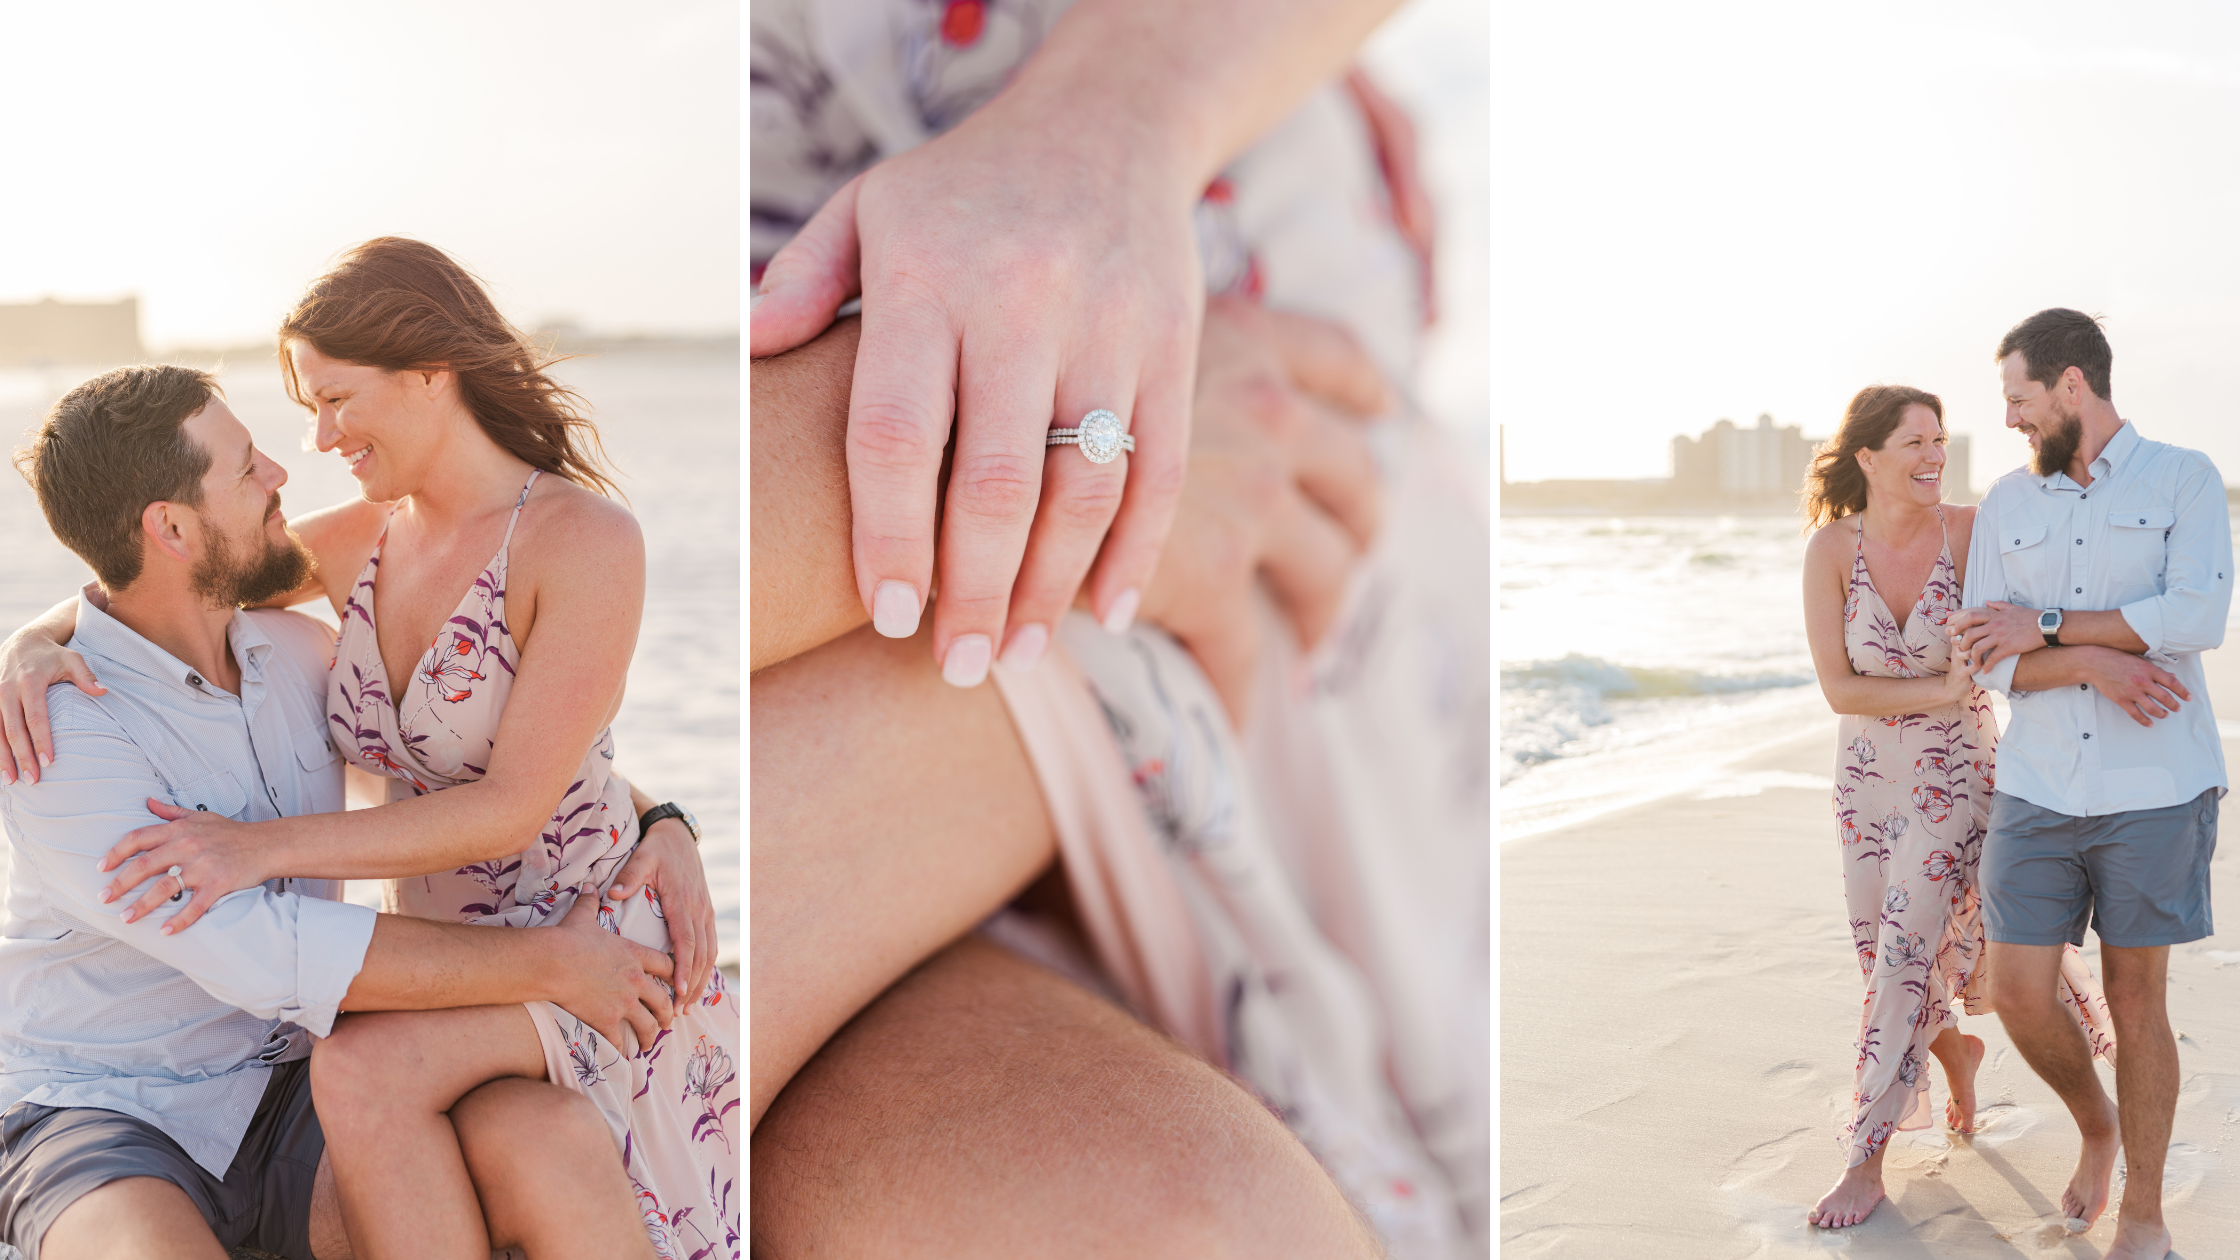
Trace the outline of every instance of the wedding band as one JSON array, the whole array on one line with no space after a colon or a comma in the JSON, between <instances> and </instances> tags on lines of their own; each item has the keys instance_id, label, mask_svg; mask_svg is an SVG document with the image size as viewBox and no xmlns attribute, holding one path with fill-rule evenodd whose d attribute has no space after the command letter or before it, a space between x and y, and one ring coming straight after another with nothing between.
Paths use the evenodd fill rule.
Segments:
<instances>
[{"instance_id":1,"label":"wedding band","mask_svg":"<svg viewBox=\"0 0 2240 1260\"><path fill-rule=\"evenodd\" d=\"M1124 432L1122 422L1113 411L1098 409L1085 414L1078 428L1050 429L1046 441L1047 446L1078 445L1084 457L1094 464L1110 463L1123 451L1135 451L1135 438Z\"/></svg>"},{"instance_id":2,"label":"wedding band","mask_svg":"<svg viewBox=\"0 0 2240 1260\"><path fill-rule=\"evenodd\" d=\"M175 902L179 900L189 892L188 888L183 881L183 868L179 865L174 865L166 872L167 876L173 879L178 883L179 891L173 894L168 900Z\"/></svg>"}]
</instances>

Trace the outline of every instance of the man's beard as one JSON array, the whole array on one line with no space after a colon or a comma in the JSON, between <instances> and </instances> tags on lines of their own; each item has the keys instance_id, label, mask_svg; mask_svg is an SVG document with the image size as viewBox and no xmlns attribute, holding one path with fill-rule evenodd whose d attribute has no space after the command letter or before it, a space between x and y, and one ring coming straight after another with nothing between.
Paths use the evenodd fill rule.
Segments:
<instances>
[{"instance_id":1,"label":"man's beard","mask_svg":"<svg viewBox=\"0 0 2240 1260\"><path fill-rule=\"evenodd\" d=\"M2034 469L2041 476L2050 476L2067 468L2081 447L2082 433L2081 415L2075 413L2063 414L2057 408L2052 427L2040 425L2037 435L2039 440L2034 456Z\"/></svg>"},{"instance_id":2,"label":"man's beard","mask_svg":"<svg viewBox=\"0 0 2240 1260\"><path fill-rule=\"evenodd\" d=\"M206 555L190 574L192 591L211 607L238 608L257 604L302 587L314 569L314 560L290 529L283 544L266 539L260 526L254 540L260 546L254 557L243 561L233 540L216 531L208 532ZM276 493L268 513L279 510Z\"/></svg>"}]
</instances>

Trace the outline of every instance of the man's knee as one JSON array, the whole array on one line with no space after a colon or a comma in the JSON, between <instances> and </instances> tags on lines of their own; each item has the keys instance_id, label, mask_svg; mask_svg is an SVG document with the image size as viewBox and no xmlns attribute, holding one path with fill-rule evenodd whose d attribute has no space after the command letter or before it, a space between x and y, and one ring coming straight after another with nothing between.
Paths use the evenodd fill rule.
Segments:
<instances>
[{"instance_id":1,"label":"man's knee","mask_svg":"<svg viewBox=\"0 0 2240 1260\"><path fill-rule=\"evenodd\" d=\"M111 1181L81 1196L55 1218L40 1243L41 1260L223 1260L226 1254L192 1200L180 1187L163 1178L142 1176Z\"/></svg>"}]
</instances>

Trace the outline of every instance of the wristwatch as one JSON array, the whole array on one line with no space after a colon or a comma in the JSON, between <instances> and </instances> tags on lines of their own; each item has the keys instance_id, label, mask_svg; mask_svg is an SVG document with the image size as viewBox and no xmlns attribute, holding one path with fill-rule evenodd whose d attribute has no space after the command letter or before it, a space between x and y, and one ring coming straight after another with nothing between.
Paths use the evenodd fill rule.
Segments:
<instances>
[{"instance_id":1,"label":"wristwatch","mask_svg":"<svg viewBox=\"0 0 2240 1260\"><path fill-rule=\"evenodd\" d=\"M2044 638L2046 646L2059 646L2058 632L2063 620L2063 611L2058 608L2050 608L2041 611L2037 624Z\"/></svg>"},{"instance_id":2,"label":"wristwatch","mask_svg":"<svg viewBox=\"0 0 2240 1260\"><path fill-rule=\"evenodd\" d=\"M684 823L695 845L700 842L702 833L696 818L688 809L674 802L659 804L645 813L639 819L640 836L646 835L652 825L670 818L677 818Z\"/></svg>"}]
</instances>

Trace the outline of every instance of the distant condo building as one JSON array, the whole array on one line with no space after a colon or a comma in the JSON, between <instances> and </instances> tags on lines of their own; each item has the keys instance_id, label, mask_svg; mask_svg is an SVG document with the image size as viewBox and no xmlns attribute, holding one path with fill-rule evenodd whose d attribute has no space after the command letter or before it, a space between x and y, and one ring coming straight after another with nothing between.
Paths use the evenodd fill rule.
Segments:
<instances>
[{"instance_id":1,"label":"distant condo building","mask_svg":"<svg viewBox=\"0 0 2240 1260\"><path fill-rule=\"evenodd\" d=\"M1675 436L1671 443L1671 475L1667 478L1624 480L1556 480L1515 483L1502 479L1503 512L1612 512L1642 514L1665 512L1796 512L1805 477L1822 439L1805 437L1798 426L1776 426L1772 415L1760 414L1754 427L1745 428L1723 418L1697 437ZM1945 499L1958 503L1973 502L1968 436L1954 434L1949 440L1944 482Z\"/></svg>"},{"instance_id":2,"label":"distant condo building","mask_svg":"<svg viewBox=\"0 0 2240 1260\"><path fill-rule=\"evenodd\" d=\"M49 298L22 304L0 304L0 369L61 365L107 367L138 362L145 358L140 336L137 297L127 297L112 303L68 303Z\"/></svg>"}]
</instances>

